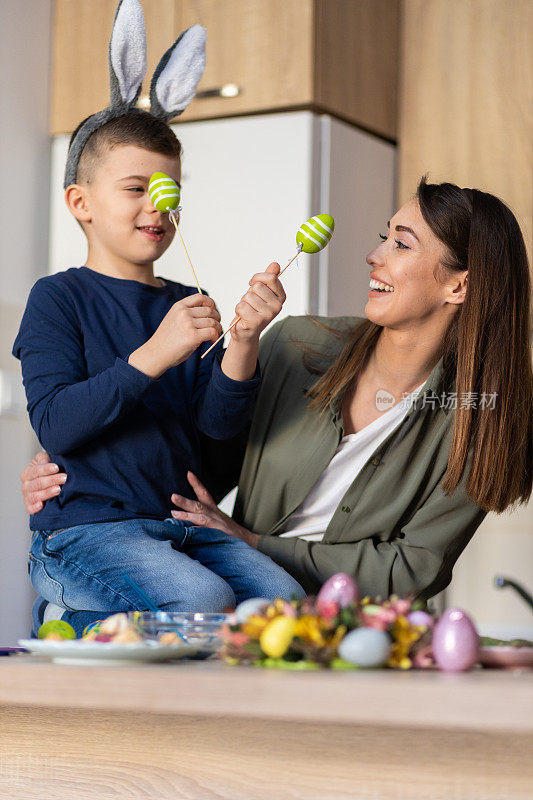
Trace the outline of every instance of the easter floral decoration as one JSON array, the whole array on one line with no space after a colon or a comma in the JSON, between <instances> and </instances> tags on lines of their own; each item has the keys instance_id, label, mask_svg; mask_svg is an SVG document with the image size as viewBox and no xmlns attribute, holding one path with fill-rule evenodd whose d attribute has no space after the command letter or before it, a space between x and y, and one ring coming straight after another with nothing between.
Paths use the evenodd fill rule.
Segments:
<instances>
[{"instance_id":1,"label":"easter floral decoration","mask_svg":"<svg viewBox=\"0 0 533 800\"><path fill-rule=\"evenodd\" d=\"M407 620L405 616L400 615L395 620L392 627L393 639L390 656L388 660L388 666L399 669L408 669L413 665L409 655L412 646L420 637L420 626L414 625Z\"/></svg>"},{"instance_id":2,"label":"easter floral decoration","mask_svg":"<svg viewBox=\"0 0 533 800\"><path fill-rule=\"evenodd\" d=\"M238 607L233 620L222 629L223 644L219 655L230 664L248 663L260 666L290 669L317 669L321 667L340 669L386 666L395 669L433 666L433 659L427 656L427 648L431 646L431 632L434 620L428 612L423 610L425 603L414 602L412 598L401 599L393 594L388 600L360 598L353 578L340 572L328 579L317 596L289 602L278 598L274 602L260 601L251 606L254 613L243 614Z\"/></svg>"}]
</instances>

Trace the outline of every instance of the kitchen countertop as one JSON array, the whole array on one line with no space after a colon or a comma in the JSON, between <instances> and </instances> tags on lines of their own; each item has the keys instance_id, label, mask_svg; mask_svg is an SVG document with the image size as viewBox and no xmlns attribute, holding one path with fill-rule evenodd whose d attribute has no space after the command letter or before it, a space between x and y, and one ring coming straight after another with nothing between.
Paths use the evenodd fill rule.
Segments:
<instances>
[{"instance_id":1,"label":"kitchen countertop","mask_svg":"<svg viewBox=\"0 0 533 800\"><path fill-rule=\"evenodd\" d=\"M294 672L239 666L230 666L216 660L116 666L57 665L41 658L23 654L0 659L0 705L138 712L158 714L247 717L300 721L325 721L332 723L395 725L517 732L533 732L533 670L490 670L477 668L467 673L450 674L437 671L404 671L382 670Z\"/></svg>"},{"instance_id":2,"label":"kitchen countertop","mask_svg":"<svg viewBox=\"0 0 533 800\"><path fill-rule=\"evenodd\" d=\"M447 674L436 671L408 671L292 672L228 665L215 660L115 666L57 665L28 654L0 658L0 727L3 733L0 766L0 797L21 800L290 800L473 800L530 800L533 781L533 671L494 671L478 668L466 674Z\"/></svg>"}]
</instances>

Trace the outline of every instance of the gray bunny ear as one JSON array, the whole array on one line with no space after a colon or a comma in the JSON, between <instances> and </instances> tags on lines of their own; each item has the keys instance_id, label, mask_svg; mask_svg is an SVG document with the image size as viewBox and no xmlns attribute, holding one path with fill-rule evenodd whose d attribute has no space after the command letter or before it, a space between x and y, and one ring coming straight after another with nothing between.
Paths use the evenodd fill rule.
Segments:
<instances>
[{"instance_id":1,"label":"gray bunny ear","mask_svg":"<svg viewBox=\"0 0 533 800\"><path fill-rule=\"evenodd\" d=\"M111 107L124 106L133 107L139 97L147 66L145 25L141 6L138 0L120 0L115 15L112 33L109 46L109 60Z\"/></svg>"},{"instance_id":2,"label":"gray bunny ear","mask_svg":"<svg viewBox=\"0 0 533 800\"><path fill-rule=\"evenodd\" d=\"M64 179L64 189L76 182L80 157L87 142L93 133L112 119L134 112L145 113L134 108L140 94L147 65L146 54L146 36L142 9L138 0L120 0L115 15L109 49L110 90L111 98L110 106L88 117L78 128L71 142L67 157Z\"/></svg>"},{"instance_id":3,"label":"gray bunny ear","mask_svg":"<svg viewBox=\"0 0 533 800\"><path fill-rule=\"evenodd\" d=\"M150 95L150 110L153 115L167 122L174 117L182 113L195 96L197 86L204 72L206 63L206 29L198 25L194 25L182 33L176 41L165 53L161 59L155 71L151 82Z\"/></svg>"}]
</instances>

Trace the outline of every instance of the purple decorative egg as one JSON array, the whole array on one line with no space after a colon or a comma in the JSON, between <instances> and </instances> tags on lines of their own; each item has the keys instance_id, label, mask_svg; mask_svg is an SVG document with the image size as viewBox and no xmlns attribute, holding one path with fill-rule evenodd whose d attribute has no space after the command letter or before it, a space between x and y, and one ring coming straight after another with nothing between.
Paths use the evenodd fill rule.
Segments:
<instances>
[{"instance_id":1,"label":"purple decorative egg","mask_svg":"<svg viewBox=\"0 0 533 800\"><path fill-rule=\"evenodd\" d=\"M429 629L434 628L434 620L432 616L428 613L424 611L420 610L410 612L407 616L407 619L410 624L418 626L425 626Z\"/></svg>"},{"instance_id":2,"label":"purple decorative egg","mask_svg":"<svg viewBox=\"0 0 533 800\"><path fill-rule=\"evenodd\" d=\"M352 577L345 573L337 573L326 580L319 592L316 599L316 606L319 611L322 604L326 605L333 602L342 608L347 606L354 601L358 599L358 590L355 582Z\"/></svg>"},{"instance_id":3,"label":"purple decorative egg","mask_svg":"<svg viewBox=\"0 0 533 800\"><path fill-rule=\"evenodd\" d=\"M434 627L432 641L433 654L436 662L440 669L447 672L456 672L468 670L478 661L479 639L477 631L470 617L463 611L457 608L453 608L445 611Z\"/></svg>"}]
</instances>

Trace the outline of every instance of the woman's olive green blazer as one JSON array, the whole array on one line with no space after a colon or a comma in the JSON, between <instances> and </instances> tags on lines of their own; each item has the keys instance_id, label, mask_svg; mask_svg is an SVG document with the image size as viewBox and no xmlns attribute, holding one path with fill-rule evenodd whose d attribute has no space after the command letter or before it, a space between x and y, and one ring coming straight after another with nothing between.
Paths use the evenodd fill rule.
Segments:
<instances>
[{"instance_id":1,"label":"woman's olive green blazer","mask_svg":"<svg viewBox=\"0 0 533 800\"><path fill-rule=\"evenodd\" d=\"M326 363L330 363L344 343L306 317L289 317L273 325L260 340L260 362L263 378L256 402L240 477L234 517L239 523L260 534L259 549L288 570L308 592L315 593L326 578L340 571L353 575L362 593L370 596L412 593L425 600L449 585L454 564L487 513L466 496L465 485L470 465L470 457L461 482L452 495L445 496L440 485L446 470L455 412L445 404L454 386L444 386L442 359L437 363L408 414L374 452L345 493L319 543L296 538L280 538L289 517L308 494L331 459L344 433L340 404L331 404L327 411L310 410L305 392L318 378L304 366L302 352L295 341L325 353ZM321 322L337 329L355 326L362 318L318 318Z\"/></svg>"}]
</instances>

